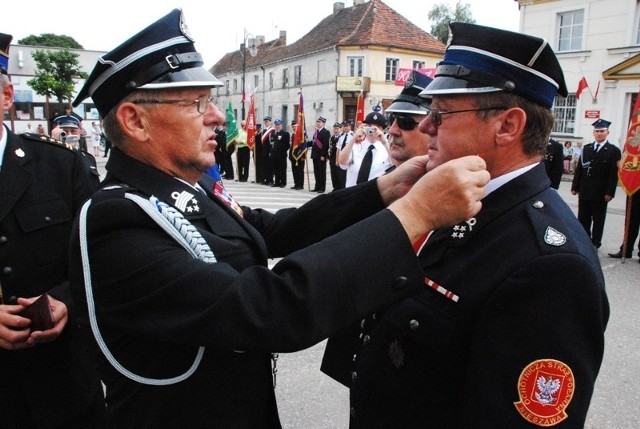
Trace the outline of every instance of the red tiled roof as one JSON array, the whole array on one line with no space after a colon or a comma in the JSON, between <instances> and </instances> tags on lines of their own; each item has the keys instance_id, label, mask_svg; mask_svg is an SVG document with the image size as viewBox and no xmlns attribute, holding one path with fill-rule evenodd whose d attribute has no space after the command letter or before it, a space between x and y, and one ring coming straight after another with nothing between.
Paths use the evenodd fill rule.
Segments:
<instances>
[{"instance_id":1,"label":"red tiled roof","mask_svg":"<svg viewBox=\"0 0 640 429\"><path fill-rule=\"evenodd\" d=\"M260 45L257 56L252 58L247 50L246 63L247 68L252 68L335 47L358 46L376 46L403 49L432 54L444 54L445 46L433 36L418 27L389 7L381 0L370 0L369 2L338 10L325 18L305 35L293 44L287 46L285 39L276 39ZM242 56L239 50L227 54L214 65L210 70L214 75L221 76L230 71L236 71L242 69Z\"/></svg>"}]
</instances>

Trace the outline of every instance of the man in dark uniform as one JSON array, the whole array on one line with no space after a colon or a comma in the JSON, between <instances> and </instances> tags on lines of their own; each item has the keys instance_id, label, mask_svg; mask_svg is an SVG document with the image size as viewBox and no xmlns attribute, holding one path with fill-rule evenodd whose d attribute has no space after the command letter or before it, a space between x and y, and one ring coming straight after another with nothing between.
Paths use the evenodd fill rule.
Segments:
<instances>
[{"instance_id":1,"label":"man in dark uniform","mask_svg":"<svg viewBox=\"0 0 640 429\"><path fill-rule=\"evenodd\" d=\"M69 114L56 116L53 121L62 130L61 137L61 141L70 146L73 150L78 152L84 163L89 170L96 188L100 182L100 177L95 157L89 153L79 148L79 142L81 131L81 122L76 115Z\"/></svg>"},{"instance_id":2,"label":"man in dark uniform","mask_svg":"<svg viewBox=\"0 0 640 429\"><path fill-rule=\"evenodd\" d=\"M329 169L333 191L344 188L341 178L340 172L344 172L336 163L336 156L338 149L338 145L342 135L342 123L336 122L333 126L333 133L330 138L329 144L328 155Z\"/></svg>"},{"instance_id":3,"label":"man in dark uniform","mask_svg":"<svg viewBox=\"0 0 640 429\"><path fill-rule=\"evenodd\" d=\"M299 190L304 189L304 171L305 173L307 147L304 134L302 136L301 141L294 145L295 136L297 131L298 124L297 120L292 120L291 125L291 137L292 143L289 150L289 160L291 164L292 174L294 182L294 186L290 189Z\"/></svg>"},{"instance_id":4,"label":"man in dark uniform","mask_svg":"<svg viewBox=\"0 0 640 429\"><path fill-rule=\"evenodd\" d=\"M275 187L285 187L287 179L287 156L290 145L290 135L287 131L283 129L283 121L277 118L274 122L274 131L269 135L271 149L269 154L274 176L274 183L270 186Z\"/></svg>"},{"instance_id":5,"label":"man in dark uniform","mask_svg":"<svg viewBox=\"0 0 640 429\"><path fill-rule=\"evenodd\" d=\"M265 185L269 185L273 184L273 177L274 177L272 165L270 158L271 142L270 136L274 129L272 125L272 118L268 116L263 117L264 126L258 140L256 140L257 144L261 143L261 162L257 165L261 166L261 182L257 182Z\"/></svg>"},{"instance_id":6,"label":"man in dark uniform","mask_svg":"<svg viewBox=\"0 0 640 429\"><path fill-rule=\"evenodd\" d=\"M453 227L442 228L414 245L422 266L424 291L363 320L353 336L345 334L343 346L329 339L323 369L351 387L351 428L529 428L539 426L565 428L582 428L604 352L604 331L609 313L602 272L596 253L572 211L551 187L541 160L554 122L551 108L556 94L567 96L562 70L547 41L528 35L469 24L451 23L450 43L430 85L421 93L432 101L430 114L420 123L420 129L431 136L428 169L448 160L471 154L482 153L492 177L479 214ZM395 170L403 169L409 160Z\"/></svg>"},{"instance_id":7,"label":"man in dark uniform","mask_svg":"<svg viewBox=\"0 0 640 429\"><path fill-rule=\"evenodd\" d=\"M298 209L281 209L275 214L239 206L222 186L201 173L213 164L214 126L225 118L212 101L210 89L223 84L206 70L183 21L181 11L176 9L106 54L97 63L74 103L91 97L104 120L104 127L115 146L106 166L108 173L99 190L82 208L71 244L71 285L85 326L90 322L101 357L100 369L106 388L108 419L113 428L198 428L271 429L280 427L274 391L270 352L303 350L379 307L421 290L421 270L410 243L429 230L477 213L488 177L481 157L473 156L448 163L425 175L426 156L392 173L357 187L320 197ZM332 262L336 253L350 255L350 264L337 268ZM270 270L267 258L286 256ZM331 214L333 222L322 222Z\"/></svg>"},{"instance_id":8,"label":"man in dark uniform","mask_svg":"<svg viewBox=\"0 0 640 429\"><path fill-rule=\"evenodd\" d=\"M618 182L618 164L621 158L621 152L618 147L609 143L607 139L611 122L603 119L599 119L592 124L594 128L593 132L595 141L584 146L581 158L575 170L571 189L571 193L578 196L578 219L587 233L591 238L593 245L597 248L601 247L608 202L614 198Z\"/></svg>"},{"instance_id":9,"label":"man in dark uniform","mask_svg":"<svg viewBox=\"0 0 640 429\"><path fill-rule=\"evenodd\" d=\"M326 183L326 167L328 155L330 132L324 127L327 119L321 116L317 118L315 126L316 127L311 144L311 158L313 162L315 185L311 192L325 193Z\"/></svg>"},{"instance_id":10,"label":"man in dark uniform","mask_svg":"<svg viewBox=\"0 0 640 429\"><path fill-rule=\"evenodd\" d=\"M26 133L18 136L1 124L0 129L0 268L0 369L0 428L66 429L102 428L104 420L104 402L101 384L94 366L93 354L77 342L81 333L76 322L76 314L68 284L68 249L73 219L83 202L90 197L94 189L90 174L78 153L67 146L44 135ZM50 329L32 331L30 319L17 315L44 293L48 294L55 325ZM15 89L7 77L10 35L0 34L0 103L3 112L10 109Z\"/></svg>"},{"instance_id":11,"label":"man in dark uniform","mask_svg":"<svg viewBox=\"0 0 640 429\"><path fill-rule=\"evenodd\" d=\"M627 232L626 241L627 245L624 257L628 259L632 258L635 243L640 231L640 191L636 191L631 197L631 205L630 212L625 215L629 217L629 224ZM608 253L608 256L613 258L622 259L624 243L620 247L619 251L614 253ZM640 257L640 241L638 241L638 251L637 253Z\"/></svg>"},{"instance_id":12,"label":"man in dark uniform","mask_svg":"<svg viewBox=\"0 0 640 429\"><path fill-rule=\"evenodd\" d=\"M551 182L551 187L558 190L564 170L563 159L563 145L551 138L550 138L545 151L544 159L546 172Z\"/></svg>"},{"instance_id":13,"label":"man in dark uniform","mask_svg":"<svg viewBox=\"0 0 640 429\"><path fill-rule=\"evenodd\" d=\"M337 190L344 189L346 184L346 177L347 171L341 168L338 161L341 150L346 146L348 141L352 138L354 134L353 129L353 124L354 124L352 120L345 120L342 124L342 132L339 140L336 146L335 161L331 162L337 168L336 177L337 179L333 190Z\"/></svg>"}]
</instances>

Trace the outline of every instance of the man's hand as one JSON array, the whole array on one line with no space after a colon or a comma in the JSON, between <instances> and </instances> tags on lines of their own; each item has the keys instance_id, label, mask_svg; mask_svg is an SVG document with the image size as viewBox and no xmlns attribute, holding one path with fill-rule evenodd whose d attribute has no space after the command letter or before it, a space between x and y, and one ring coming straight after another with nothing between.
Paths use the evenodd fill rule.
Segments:
<instances>
[{"instance_id":1,"label":"man's hand","mask_svg":"<svg viewBox=\"0 0 640 429\"><path fill-rule=\"evenodd\" d=\"M480 200L484 197L486 185L490 179L484 160L477 156L468 156L447 162L434 169L418 180L405 196L399 199L388 207L397 216L408 235L412 243L424 234L437 228L448 226L472 217L480 211L482 205ZM411 179L411 171L405 172L407 181ZM414 163L414 177L419 164ZM400 169L404 170L404 165L416 159L416 157L402 165Z\"/></svg>"},{"instance_id":2,"label":"man's hand","mask_svg":"<svg viewBox=\"0 0 640 429\"><path fill-rule=\"evenodd\" d=\"M68 309L64 303L50 296L49 299L53 317L55 324L53 328L42 331L31 331L29 337L26 341L29 346L33 346L39 343L42 343L54 341L62 332L68 321ZM32 298L18 298L18 304L19 304L25 307L34 302L38 297L34 297Z\"/></svg>"},{"instance_id":3,"label":"man's hand","mask_svg":"<svg viewBox=\"0 0 640 429\"><path fill-rule=\"evenodd\" d=\"M21 305L0 305L0 348L11 350L23 349L32 346L27 343L30 332L29 328L30 320L17 315L21 311L25 308Z\"/></svg>"},{"instance_id":4,"label":"man's hand","mask_svg":"<svg viewBox=\"0 0 640 429\"><path fill-rule=\"evenodd\" d=\"M385 205L389 205L396 200L404 196L411 188L427 171L426 166L430 157L426 156L417 156L410 159L403 163L390 173L377 178L377 182L378 188Z\"/></svg>"}]
</instances>

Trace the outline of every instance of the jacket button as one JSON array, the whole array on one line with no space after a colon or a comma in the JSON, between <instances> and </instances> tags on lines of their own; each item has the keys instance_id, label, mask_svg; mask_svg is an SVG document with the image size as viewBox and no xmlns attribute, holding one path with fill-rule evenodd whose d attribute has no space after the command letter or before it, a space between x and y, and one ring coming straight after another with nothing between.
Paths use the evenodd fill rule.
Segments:
<instances>
[{"instance_id":1,"label":"jacket button","mask_svg":"<svg viewBox=\"0 0 640 429\"><path fill-rule=\"evenodd\" d=\"M355 371L353 371L351 375L352 383L354 383L357 381L358 375L357 377L357 372Z\"/></svg>"},{"instance_id":2,"label":"jacket button","mask_svg":"<svg viewBox=\"0 0 640 429\"><path fill-rule=\"evenodd\" d=\"M544 203L543 202L538 200L533 203L532 206L537 209L540 209L544 207Z\"/></svg>"},{"instance_id":3,"label":"jacket button","mask_svg":"<svg viewBox=\"0 0 640 429\"><path fill-rule=\"evenodd\" d=\"M415 331L416 330L418 329L420 325L418 321L414 319L411 319L409 323L410 329Z\"/></svg>"},{"instance_id":4,"label":"jacket button","mask_svg":"<svg viewBox=\"0 0 640 429\"><path fill-rule=\"evenodd\" d=\"M51 217L49 216L45 216L45 218L44 218L46 222L50 222L51 221Z\"/></svg>"},{"instance_id":5,"label":"jacket button","mask_svg":"<svg viewBox=\"0 0 640 429\"><path fill-rule=\"evenodd\" d=\"M3 271L3 274L8 275L12 274L12 268L8 266L7 266L5 267L4 267L2 271Z\"/></svg>"},{"instance_id":6,"label":"jacket button","mask_svg":"<svg viewBox=\"0 0 640 429\"><path fill-rule=\"evenodd\" d=\"M366 323L366 319L362 319L360 324L360 328L363 329L364 329L365 323Z\"/></svg>"},{"instance_id":7,"label":"jacket button","mask_svg":"<svg viewBox=\"0 0 640 429\"><path fill-rule=\"evenodd\" d=\"M363 339L363 345L366 346L370 343L370 337L369 335L365 335Z\"/></svg>"},{"instance_id":8,"label":"jacket button","mask_svg":"<svg viewBox=\"0 0 640 429\"><path fill-rule=\"evenodd\" d=\"M394 289L399 290L405 287L406 287L407 282L407 278L404 276L399 276L395 281L393 287Z\"/></svg>"},{"instance_id":9,"label":"jacket button","mask_svg":"<svg viewBox=\"0 0 640 429\"><path fill-rule=\"evenodd\" d=\"M5 236L0 236L0 244L3 244L7 242L8 240L9 239Z\"/></svg>"}]
</instances>

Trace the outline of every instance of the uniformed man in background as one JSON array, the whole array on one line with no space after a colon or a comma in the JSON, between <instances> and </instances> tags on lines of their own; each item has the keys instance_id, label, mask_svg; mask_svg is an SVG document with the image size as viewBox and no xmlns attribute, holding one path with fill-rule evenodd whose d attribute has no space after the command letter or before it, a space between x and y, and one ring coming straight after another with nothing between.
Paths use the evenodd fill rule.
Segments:
<instances>
[{"instance_id":1,"label":"uniformed man in background","mask_svg":"<svg viewBox=\"0 0 640 429\"><path fill-rule=\"evenodd\" d=\"M78 152L45 135L26 133L18 136L2 125L0 131L0 428L57 429L92 429L104 427L104 403L102 387L94 365L94 355L76 340L80 335L68 280L68 247L74 217L84 201L90 197L95 188L90 174ZM30 304L47 292L53 318L53 327L45 330L33 330L29 319L18 315ZM0 103L3 112L11 108L15 88L7 77L10 35L0 34Z\"/></svg>"},{"instance_id":2,"label":"uniformed man in background","mask_svg":"<svg viewBox=\"0 0 640 429\"><path fill-rule=\"evenodd\" d=\"M60 140L71 147L82 159L89 171L96 187L100 181L100 177L95 157L86 151L81 149L79 143L81 135L81 122L75 114L68 113L70 114L60 115L54 118L54 122L61 131L60 136Z\"/></svg>"}]
</instances>

